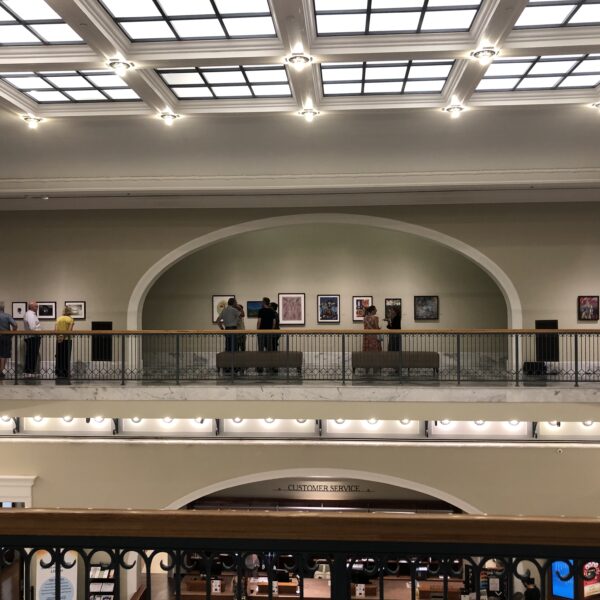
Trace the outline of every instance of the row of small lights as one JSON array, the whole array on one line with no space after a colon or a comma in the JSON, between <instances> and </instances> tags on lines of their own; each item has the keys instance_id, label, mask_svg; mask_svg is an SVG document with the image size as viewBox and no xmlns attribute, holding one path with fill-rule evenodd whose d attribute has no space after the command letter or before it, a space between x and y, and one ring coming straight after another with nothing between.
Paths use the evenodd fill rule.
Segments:
<instances>
[{"instance_id":1,"label":"row of small lights","mask_svg":"<svg viewBox=\"0 0 600 600\"><path fill-rule=\"evenodd\" d=\"M490 45L484 45L478 49L470 53L471 58L478 61L483 66L489 65L499 53L498 49ZM313 62L313 57L304 53L302 48L286 57L285 62L298 71L302 71L305 67ZM115 58L108 61L107 65L120 77L124 77L130 69L134 68L135 64L120 58ZM458 118L466 108L457 97L453 97L451 103L442 109L453 118ZM310 123L320 114L313 106L312 100L308 99L303 109L297 113ZM182 116L168 109L158 115L168 127ZM43 119L31 114L22 117L30 129L36 129ZM591 105L600 111L600 101Z\"/></svg>"}]
</instances>

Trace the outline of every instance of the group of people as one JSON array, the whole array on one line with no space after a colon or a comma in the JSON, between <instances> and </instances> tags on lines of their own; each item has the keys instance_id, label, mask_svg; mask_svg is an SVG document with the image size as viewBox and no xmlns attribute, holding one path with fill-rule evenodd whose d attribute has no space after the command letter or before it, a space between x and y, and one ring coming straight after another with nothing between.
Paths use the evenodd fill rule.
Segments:
<instances>
[{"instance_id":1,"label":"group of people","mask_svg":"<svg viewBox=\"0 0 600 600\"><path fill-rule=\"evenodd\" d=\"M377 313L377 309L373 304L365 309L364 316L363 326L365 330L377 330L381 329ZM383 337L379 334L371 334L363 337L363 351L382 351L383 343ZM387 329L392 330L401 330L401 309L398 305L391 308L391 315L389 319L384 319L387 323ZM388 335L388 351L399 351L401 347L400 335Z\"/></svg>"},{"instance_id":2,"label":"group of people","mask_svg":"<svg viewBox=\"0 0 600 600\"><path fill-rule=\"evenodd\" d=\"M62 316L58 318L55 324L56 339L55 354L55 375L58 380L67 380L70 376L70 365L72 346L72 341L67 334L73 330L74 324L71 308L65 306ZM25 336L25 353L23 371L25 378L36 374L38 366L41 342L41 335ZM11 358L14 336L0 335L0 379L5 378L6 361ZM34 332L41 331L41 325L37 314L38 306L37 302L30 301L23 319L24 330ZM0 302L0 332L18 331L18 325L12 316L5 312L4 302Z\"/></svg>"}]
</instances>

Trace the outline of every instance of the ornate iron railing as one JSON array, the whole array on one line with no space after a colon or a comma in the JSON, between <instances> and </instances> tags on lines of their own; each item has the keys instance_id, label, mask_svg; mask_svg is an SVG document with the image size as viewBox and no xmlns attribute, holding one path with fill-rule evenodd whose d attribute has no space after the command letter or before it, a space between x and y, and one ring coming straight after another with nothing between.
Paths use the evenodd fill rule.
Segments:
<instances>
[{"instance_id":1,"label":"ornate iron railing","mask_svg":"<svg viewBox=\"0 0 600 600\"><path fill-rule=\"evenodd\" d=\"M324 380L345 383L353 381L429 381L455 383L470 382L570 382L574 384L600 381L600 332L584 330L506 330L382 331L280 330L275 332L253 331L152 331L74 332L62 338L53 333L0 333L5 346L10 345L10 356L4 375L11 381L58 379L65 381L150 381L179 383L201 381L271 381L295 383L301 380Z\"/></svg>"},{"instance_id":2,"label":"ornate iron railing","mask_svg":"<svg viewBox=\"0 0 600 600\"><path fill-rule=\"evenodd\" d=\"M344 600L364 597L379 600L433 600L542 598L587 598L598 594L599 581L600 525L597 520L504 518L459 515L449 516L373 514L327 514L208 511L154 512L8 510L0 511L0 586L3 600L65 599L112 600L119 597L152 600L195 598L264 598L285 597ZM538 592L524 592L537 587Z\"/></svg>"}]
</instances>

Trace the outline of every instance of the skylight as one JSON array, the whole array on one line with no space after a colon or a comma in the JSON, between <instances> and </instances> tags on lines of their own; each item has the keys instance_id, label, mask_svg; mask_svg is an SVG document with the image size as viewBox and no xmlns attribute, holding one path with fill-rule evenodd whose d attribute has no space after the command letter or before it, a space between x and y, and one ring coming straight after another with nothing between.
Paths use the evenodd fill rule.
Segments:
<instances>
[{"instance_id":1,"label":"skylight","mask_svg":"<svg viewBox=\"0 0 600 600\"><path fill-rule=\"evenodd\" d=\"M47 103L62 102L66 103L120 101L133 101L140 100L139 96L127 86L126 82L119 77L111 70L85 70L81 71L40 72L0 73L0 80L8 83L39 103Z\"/></svg>"},{"instance_id":2,"label":"skylight","mask_svg":"<svg viewBox=\"0 0 600 600\"><path fill-rule=\"evenodd\" d=\"M600 2L596 0L561 0L557 1L547 0L530 0L517 22L514 28L541 28L586 25L600 25Z\"/></svg>"},{"instance_id":3,"label":"skylight","mask_svg":"<svg viewBox=\"0 0 600 600\"><path fill-rule=\"evenodd\" d=\"M43 0L0 0L0 45L68 44L83 43L82 38Z\"/></svg>"},{"instance_id":4,"label":"skylight","mask_svg":"<svg viewBox=\"0 0 600 600\"><path fill-rule=\"evenodd\" d=\"M407 0L314 0L317 33L321 36L342 35L410 33L427 32L469 31L482 0L479 0Z\"/></svg>"},{"instance_id":5,"label":"skylight","mask_svg":"<svg viewBox=\"0 0 600 600\"><path fill-rule=\"evenodd\" d=\"M178 98L183 99L247 98L268 97L288 97L292 95L285 66L281 65L266 65L262 66L217 67L162 69L157 70L160 76Z\"/></svg>"},{"instance_id":6,"label":"skylight","mask_svg":"<svg viewBox=\"0 0 600 600\"><path fill-rule=\"evenodd\" d=\"M593 88L600 84L600 54L594 55L573 55L530 57L524 58L498 58L489 66L476 91L508 91L573 88Z\"/></svg>"},{"instance_id":7,"label":"skylight","mask_svg":"<svg viewBox=\"0 0 600 600\"><path fill-rule=\"evenodd\" d=\"M262 37L276 37L273 20L267 0L102 0L102 3L131 41L199 40Z\"/></svg>"},{"instance_id":8,"label":"skylight","mask_svg":"<svg viewBox=\"0 0 600 600\"><path fill-rule=\"evenodd\" d=\"M393 94L418 93L441 93L453 66L454 60L405 60L392 62L326 63L321 64L321 74L324 96Z\"/></svg>"}]
</instances>

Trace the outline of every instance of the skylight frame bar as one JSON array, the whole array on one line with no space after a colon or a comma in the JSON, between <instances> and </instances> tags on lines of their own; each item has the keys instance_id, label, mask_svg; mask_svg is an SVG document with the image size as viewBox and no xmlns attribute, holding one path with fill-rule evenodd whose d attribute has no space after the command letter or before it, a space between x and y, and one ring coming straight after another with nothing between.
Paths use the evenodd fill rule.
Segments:
<instances>
[{"instance_id":1,"label":"skylight frame bar","mask_svg":"<svg viewBox=\"0 0 600 600\"><path fill-rule=\"evenodd\" d=\"M232 39L226 26L223 18L219 11L217 6L215 0L210 0L211 5L220 24L225 34L226 39L230 40L231 39Z\"/></svg>"},{"instance_id":2,"label":"skylight frame bar","mask_svg":"<svg viewBox=\"0 0 600 600\"><path fill-rule=\"evenodd\" d=\"M566 23L563 23L562 27L570 27L585 26L589 26L591 23L575 23L571 24L569 21L574 17L581 7L585 5L589 5L600 4L600 2L589 1L585 0L578 0L575 7L566 20Z\"/></svg>"},{"instance_id":3,"label":"skylight frame bar","mask_svg":"<svg viewBox=\"0 0 600 600\"><path fill-rule=\"evenodd\" d=\"M175 36L178 41L182 41L181 40L178 35L177 32L171 23L170 20L165 13L160 5L157 1L158 0L153 0L153 3L159 12L162 18L167 24L170 29Z\"/></svg>"},{"instance_id":4,"label":"skylight frame bar","mask_svg":"<svg viewBox=\"0 0 600 600\"><path fill-rule=\"evenodd\" d=\"M427 10L429 0L424 0L424 2L422 6L416 31L416 33L421 33L422 29L423 21L424 21Z\"/></svg>"},{"instance_id":5,"label":"skylight frame bar","mask_svg":"<svg viewBox=\"0 0 600 600\"><path fill-rule=\"evenodd\" d=\"M407 83L411 67L412 67L412 60L411 58L408 62L407 68L405 74L404 82L403 84L401 93L404 94L406 93L406 83ZM419 22L422 23L422 21Z\"/></svg>"}]
</instances>

